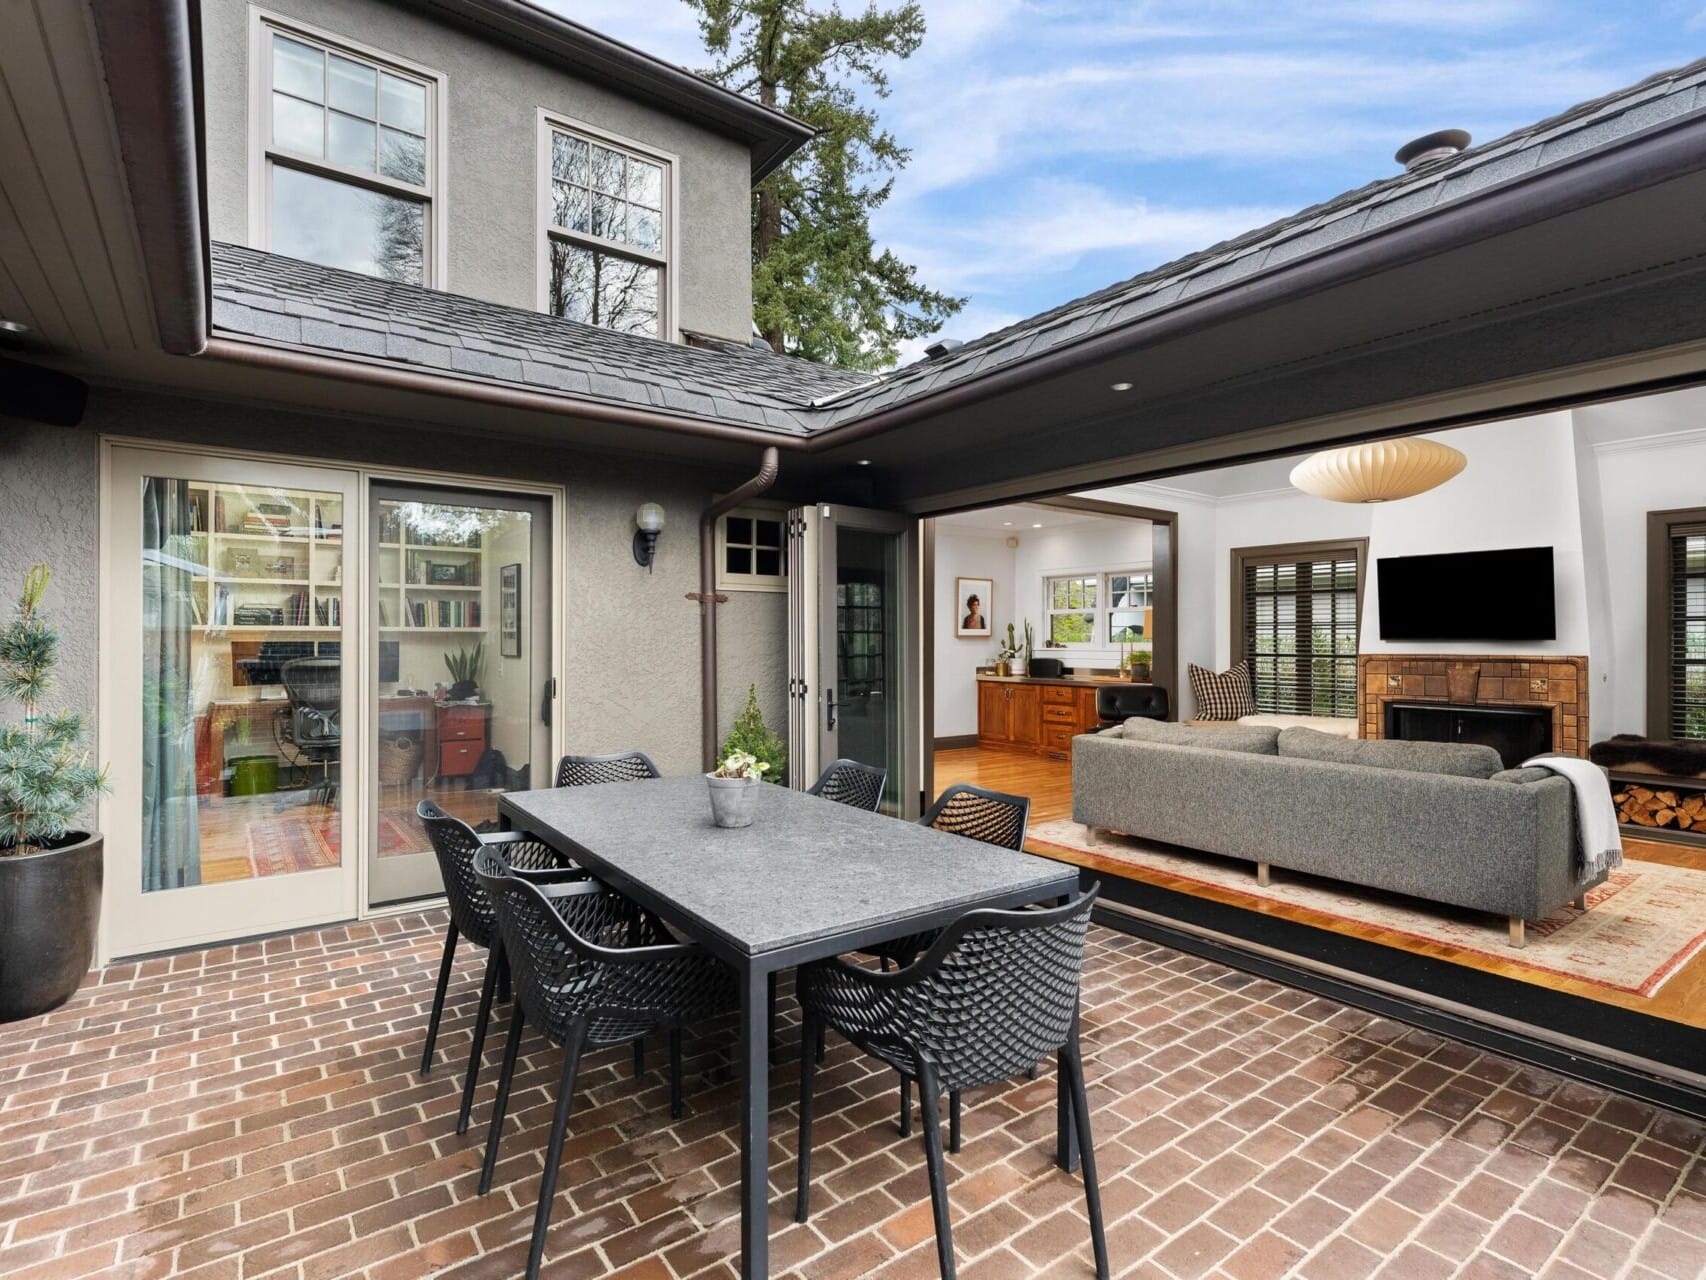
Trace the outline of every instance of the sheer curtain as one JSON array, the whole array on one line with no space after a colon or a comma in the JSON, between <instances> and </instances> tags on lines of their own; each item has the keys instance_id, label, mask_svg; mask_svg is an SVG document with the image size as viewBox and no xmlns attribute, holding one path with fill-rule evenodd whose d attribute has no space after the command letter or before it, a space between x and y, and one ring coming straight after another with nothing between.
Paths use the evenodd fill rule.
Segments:
<instances>
[{"instance_id":1,"label":"sheer curtain","mask_svg":"<svg viewBox=\"0 0 1706 1280\"><path fill-rule=\"evenodd\" d=\"M199 825L195 765L192 647L195 618L193 599L195 578L207 572L192 538L188 485L182 480L150 477L145 480L142 505L143 639L143 890L150 891L201 884Z\"/></svg>"}]
</instances>

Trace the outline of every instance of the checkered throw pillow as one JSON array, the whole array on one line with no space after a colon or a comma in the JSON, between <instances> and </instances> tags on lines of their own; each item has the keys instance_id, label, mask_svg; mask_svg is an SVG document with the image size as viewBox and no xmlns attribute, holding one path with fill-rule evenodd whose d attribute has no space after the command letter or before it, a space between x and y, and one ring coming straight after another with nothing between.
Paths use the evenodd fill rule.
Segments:
<instances>
[{"instance_id":1,"label":"checkered throw pillow","mask_svg":"<svg viewBox=\"0 0 1706 1280\"><path fill-rule=\"evenodd\" d=\"M1195 664L1189 664L1189 677L1197 719L1211 721L1236 721L1242 716L1256 714L1256 708L1248 663L1240 662L1224 672L1216 673Z\"/></svg>"}]
</instances>

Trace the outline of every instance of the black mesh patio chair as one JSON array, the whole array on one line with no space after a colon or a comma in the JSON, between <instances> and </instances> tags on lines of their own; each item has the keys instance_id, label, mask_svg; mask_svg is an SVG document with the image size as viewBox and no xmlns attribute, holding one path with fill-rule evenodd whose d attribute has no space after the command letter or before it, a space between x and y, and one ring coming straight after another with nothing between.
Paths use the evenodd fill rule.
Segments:
<instances>
[{"instance_id":1,"label":"black mesh patio chair","mask_svg":"<svg viewBox=\"0 0 1706 1280\"><path fill-rule=\"evenodd\" d=\"M633 751L599 756L566 755L559 761L554 784L559 787L594 785L615 782L658 778L662 776L654 762L644 752Z\"/></svg>"},{"instance_id":2,"label":"black mesh patio chair","mask_svg":"<svg viewBox=\"0 0 1706 1280\"><path fill-rule=\"evenodd\" d=\"M808 789L808 793L857 808L876 811L880 805L887 774L886 769L870 766L854 760L843 758L835 761L828 766L817 781Z\"/></svg>"},{"instance_id":3,"label":"black mesh patio chair","mask_svg":"<svg viewBox=\"0 0 1706 1280\"><path fill-rule=\"evenodd\" d=\"M564 755L559 762L554 782L557 787L571 787L662 778L661 773L648 754L640 751L631 751L595 756ZM633 1048L634 1076L639 1079L645 1071L645 1047L643 1037L635 1040Z\"/></svg>"},{"instance_id":4,"label":"black mesh patio chair","mask_svg":"<svg viewBox=\"0 0 1706 1280\"><path fill-rule=\"evenodd\" d=\"M947 787L919 820L920 825L977 840L1014 851L1023 851L1030 805L1030 799L956 782ZM932 944L934 933L919 933L878 944L864 953L878 957L884 966L908 964Z\"/></svg>"},{"instance_id":5,"label":"black mesh patio chair","mask_svg":"<svg viewBox=\"0 0 1706 1280\"><path fill-rule=\"evenodd\" d=\"M507 971L500 952L494 907L472 868L475 857L483 848L501 848L507 865L532 870L551 870L583 879L586 875L562 854L523 832L504 832L480 834L427 799L416 808L437 859L451 914L420 1069L422 1075L429 1074L458 938L462 938L487 951L487 961L457 1127L458 1134L467 1129L494 994L500 985L507 987Z\"/></svg>"},{"instance_id":6,"label":"black mesh patio chair","mask_svg":"<svg viewBox=\"0 0 1706 1280\"><path fill-rule=\"evenodd\" d=\"M1109 1274L1079 1038L1079 991L1086 933L1098 887L1093 886L1074 901L1049 909L971 911L944 929L920 959L896 972L879 972L836 958L800 968L797 989L803 1013L798 1176L795 1220L806 1223L809 1208L814 1059L810 1050L823 1024L921 1085L924 1135L941 1276L953 1280L955 1270L938 1105L944 1091L950 1099L950 1148L961 1149L961 1092L1026 1073L1050 1053L1058 1053L1070 1092L1097 1273L1104 1280Z\"/></svg>"},{"instance_id":7,"label":"black mesh patio chair","mask_svg":"<svg viewBox=\"0 0 1706 1280\"><path fill-rule=\"evenodd\" d=\"M562 873L510 873L497 849L485 849L476 859L475 872L496 907L501 941L513 975L514 1003L479 1186L481 1195L490 1190L524 1023L531 1023L565 1053L539 1197L526 1276L531 1280L539 1273L580 1057L587 1050L624 1043L658 1031L667 1032L671 1059L671 1117L681 1116L681 1028L687 1022L732 1012L739 1004L734 972L696 945L676 942L657 918L595 880L562 883Z\"/></svg>"}]
</instances>

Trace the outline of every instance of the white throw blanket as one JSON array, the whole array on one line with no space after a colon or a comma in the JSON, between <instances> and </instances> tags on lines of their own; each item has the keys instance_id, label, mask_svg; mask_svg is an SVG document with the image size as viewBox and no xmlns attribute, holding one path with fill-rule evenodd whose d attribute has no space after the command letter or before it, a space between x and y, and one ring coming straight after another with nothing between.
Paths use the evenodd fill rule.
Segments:
<instances>
[{"instance_id":1,"label":"white throw blanket","mask_svg":"<svg viewBox=\"0 0 1706 1280\"><path fill-rule=\"evenodd\" d=\"M1543 755L1525 761L1523 766L1547 769L1567 779L1573 787L1580 842L1581 864L1578 869L1578 882L1583 883L1597 879L1623 863L1621 832L1607 776L1599 766L1586 759L1555 755Z\"/></svg>"}]
</instances>

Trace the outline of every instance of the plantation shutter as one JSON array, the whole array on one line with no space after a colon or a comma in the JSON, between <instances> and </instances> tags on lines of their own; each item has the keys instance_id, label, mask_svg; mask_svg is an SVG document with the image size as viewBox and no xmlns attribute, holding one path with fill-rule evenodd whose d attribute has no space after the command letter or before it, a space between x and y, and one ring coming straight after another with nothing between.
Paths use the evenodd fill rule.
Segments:
<instances>
[{"instance_id":1,"label":"plantation shutter","mask_svg":"<svg viewBox=\"0 0 1706 1280\"><path fill-rule=\"evenodd\" d=\"M1706 739L1706 524L1675 525L1669 529L1668 606L1670 621L1666 655L1669 673L1668 728L1670 738Z\"/></svg>"},{"instance_id":2,"label":"plantation shutter","mask_svg":"<svg viewBox=\"0 0 1706 1280\"><path fill-rule=\"evenodd\" d=\"M1354 549L1243 557L1241 657L1249 664L1257 709L1262 713L1353 717L1356 713L1360 583L1358 555Z\"/></svg>"}]
</instances>

